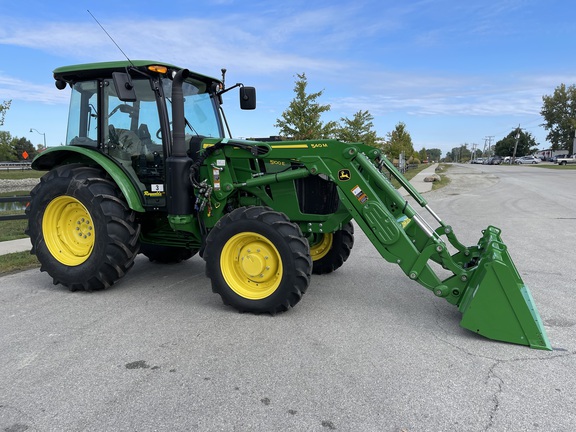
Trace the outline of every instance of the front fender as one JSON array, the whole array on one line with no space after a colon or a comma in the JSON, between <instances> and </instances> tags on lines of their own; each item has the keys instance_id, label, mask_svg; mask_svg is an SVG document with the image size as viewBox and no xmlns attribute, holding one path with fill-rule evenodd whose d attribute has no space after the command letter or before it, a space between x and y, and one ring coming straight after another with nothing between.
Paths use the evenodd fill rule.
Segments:
<instances>
[{"instance_id":1,"label":"front fender","mask_svg":"<svg viewBox=\"0 0 576 432\"><path fill-rule=\"evenodd\" d=\"M126 199L129 206L133 211L143 212L145 211L142 205L139 192L129 177L113 160L100 153L88 148L72 146L60 146L46 149L35 158L32 163L32 168L36 170L49 170L60 165L72 163L84 163L93 166L99 166L109 174L120 189Z\"/></svg>"}]
</instances>

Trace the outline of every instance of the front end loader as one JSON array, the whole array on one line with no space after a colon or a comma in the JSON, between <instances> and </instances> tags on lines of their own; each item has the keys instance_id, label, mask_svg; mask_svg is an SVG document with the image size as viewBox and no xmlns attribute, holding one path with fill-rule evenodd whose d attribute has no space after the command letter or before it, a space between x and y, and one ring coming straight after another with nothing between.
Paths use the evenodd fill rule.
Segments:
<instances>
[{"instance_id":1,"label":"front end loader","mask_svg":"<svg viewBox=\"0 0 576 432\"><path fill-rule=\"evenodd\" d=\"M199 254L206 260L206 273L223 302L242 312L277 314L296 305L307 290L313 274L330 273L343 266L354 245L354 220L386 261L397 264L408 277L460 309L463 327L491 339L550 350L550 344L528 287L524 284L496 227L487 227L476 245L465 246L459 242L451 227L432 211L425 200L378 149L362 144L326 140L266 142L232 139L221 106L224 93L238 86L242 109L255 109L255 90L240 83L226 89L223 81L167 64L148 61L125 61L71 66L55 69L56 87L72 89L66 146L47 149L33 161L33 168L48 171L31 194L28 233L42 270L73 291L108 288L127 273L139 252L156 262L178 262ZM435 221L430 224L396 189L401 184L421 208Z\"/></svg>"}]
</instances>

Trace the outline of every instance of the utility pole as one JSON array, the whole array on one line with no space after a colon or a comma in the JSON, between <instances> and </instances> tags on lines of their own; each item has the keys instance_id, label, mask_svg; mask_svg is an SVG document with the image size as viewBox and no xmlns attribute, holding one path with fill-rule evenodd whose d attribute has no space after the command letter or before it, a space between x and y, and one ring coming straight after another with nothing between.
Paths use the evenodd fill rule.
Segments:
<instances>
[{"instance_id":1,"label":"utility pole","mask_svg":"<svg viewBox=\"0 0 576 432\"><path fill-rule=\"evenodd\" d=\"M492 141L494 137L495 136L486 136L485 138L485 142L487 139L488 143L488 156L490 157L492 153Z\"/></svg>"},{"instance_id":2,"label":"utility pole","mask_svg":"<svg viewBox=\"0 0 576 432\"><path fill-rule=\"evenodd\" d=\"M515 158L518 144L520 137L520 123L517 129L517 133L515 139L515 144L512 157L511 160L511 164L514 164L515 162Z\"/></svg>"},{"instance_id":3,"label":"utility pole","mask_svg":"<svg viewBox=\"0 0 576 432\"><path fill-rule=\"evenodd\" d=\"M476 152L479 144L473 143L470 145L472 146L471 151L471 160L477 159L476 158Z\"/></svg>"}]
</instances>

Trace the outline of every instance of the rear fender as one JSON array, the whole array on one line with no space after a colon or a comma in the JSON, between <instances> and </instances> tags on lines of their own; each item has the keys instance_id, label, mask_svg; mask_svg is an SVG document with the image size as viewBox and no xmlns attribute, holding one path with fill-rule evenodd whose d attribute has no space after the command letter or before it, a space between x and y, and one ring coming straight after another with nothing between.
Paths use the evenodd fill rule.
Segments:
<instances>
[{"instance_id":1,"label":"rear fender","mask_svg":"<svg viewBox=\"0 0 576 432\"><path fill-rule=\"evenodd\" d=\"M49 147L36 157L32 163L32 168L36 170L48 170L61 165L72 163L83 163L93 166L98 166L105 170L112 178L119 188L126 199L129 206L133 211L144 212L139 191L132 182L128 175L113 161L104 155L91 149L81 147L69 146Z\"/></svg>"}]
</instances>

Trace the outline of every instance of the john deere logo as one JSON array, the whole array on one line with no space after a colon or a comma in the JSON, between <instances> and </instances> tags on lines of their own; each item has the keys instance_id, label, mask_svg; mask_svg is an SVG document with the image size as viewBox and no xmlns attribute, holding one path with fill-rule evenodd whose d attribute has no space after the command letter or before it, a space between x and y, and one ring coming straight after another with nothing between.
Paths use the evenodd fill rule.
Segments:
<instances>
[{"instance_id":1,"label":"john deere logo","mask_svg":"<svg viewBox=\"0 0 576 432\"><path fill-rule=\"evenodd\" d=\"M343 169L338 172L338 177L340 181L345 181L350 180L351 177L350 172L348 169Z\"/></svg>"}]
</instances>

